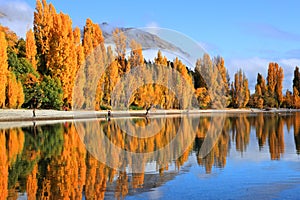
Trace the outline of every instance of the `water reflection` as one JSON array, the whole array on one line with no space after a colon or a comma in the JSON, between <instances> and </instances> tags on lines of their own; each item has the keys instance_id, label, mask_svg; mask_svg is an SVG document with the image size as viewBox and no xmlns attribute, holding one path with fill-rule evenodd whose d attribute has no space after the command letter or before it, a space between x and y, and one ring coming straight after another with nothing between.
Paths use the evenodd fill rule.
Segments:
<instances>
[{"instance_id":1,"label":"water reflection","mask_svg":"<svg viewBox=\"0 0 300 200\"><path fill-rule=\"evenodd\" d=\"M138 191L142 192L158 186L174 178L181 167L188 161L189 157L195 155L198 165L204 167L207 174L211 173L214 167L226 168L226 163L230 149L243 154L247 151L251 138L255 137L260 151L268 147L270 160L280 160L286 151L285 140L285 134L293 133L295 145L295 154L300 154L300 113L291 113L287 114L265 114L249 115L243 114L227 116L221 123L219 119L214 121L212 116L203 116L195 120L177 117L164 119L165 126L156 134L148 138L138 138L123 132L118 125L120 120L79 122L74 123L68 122L60 124L15 128L0 130L0 199L16 199L24 193L28 199L61 199L65 198L76 199L102 199L107 196L119 199ZM84 144L98 140L105 135L113 144L129 152L148 153L165 147L175 138L182 123L190 124L182 130L180 138L176 140L176 148L171 148L164 153L147 156L137 160L129 154L124 157L109 149L94 149L110 162L114 162L115 168L111 168L100 162L91 154L87 151ZM135 119L134 123L142 127L150 123L159 125L161 119ZM203 156L203 142L213 142L216 135L217 139L212 148ZM188 139L195 141L186 147L182 155L177 157L178 149L183 148ZM139 167L139 173L130 173L129 167ZM101 129L102 133L93 134L96 126ZM214 134L209 135L210 140L206 140L210 129ZM221 130L215 127L222 124ZM214 130L220 131L217 135Z\"/></svg>"}]
</instances>

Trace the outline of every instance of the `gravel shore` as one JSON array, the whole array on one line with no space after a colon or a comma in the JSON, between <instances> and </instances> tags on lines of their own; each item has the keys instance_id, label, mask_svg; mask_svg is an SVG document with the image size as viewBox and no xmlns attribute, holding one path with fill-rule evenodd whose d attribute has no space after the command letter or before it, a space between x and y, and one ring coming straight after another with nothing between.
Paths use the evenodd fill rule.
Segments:
<instances>
[{"instance_id":1,"label":"gravel shore","mask_svg":"<svg viewBox=\"0 0 300 200\"><path fill-rule=\"evenodd\" d=\"M67 111L45 110L36 110L36 115L37 116L33 117L33 110L17 109L2 109L0 112L0 122L17 121L30 121L53 120L64 120L79 119L102 118L107 118L108 111ZM272 109L268 110L254 109L229 109L215 110L211 109L203 110L153 110L155 109L149 111L148 116L176 115L187 114L197 114L220 113L258 113L265 112L274 113L278 113L295 112L300 110L292 109ZM111 117L115 118L124 117L145 117L146 111L142 110L136 111L111 111Z\"/></svg>"}]
</instances>

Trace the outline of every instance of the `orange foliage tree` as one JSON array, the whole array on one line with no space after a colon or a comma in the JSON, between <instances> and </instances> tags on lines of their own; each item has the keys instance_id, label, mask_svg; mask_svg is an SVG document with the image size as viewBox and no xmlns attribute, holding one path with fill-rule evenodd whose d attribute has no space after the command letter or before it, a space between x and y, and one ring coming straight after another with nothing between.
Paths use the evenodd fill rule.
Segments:
<instances>
[{"instance_id":1,"label":"orange foliage tree","mask_svg":"<svg viewBox=\"0 0 300 200\"><path fill-rule=\"evenodd\" d=\"M20 108L24 102L24 97L23 88L21 82L16 80L16 77L13 72L9 72L7 79L6 96L6 107L11 108Z\"/></svg>"},{"instance_id":2,"label":"orange foliage tree","mask_svg":"<svg viewBox=\"0 0 300 200\"><path fill-rule=\"evenodd\" d=\"M5 106L6 92L7 76L8 72L7 53L7 41L6 41L4 32L1 32L0 30L0 108L6 107Z\"/></svg>"},{"instance_id":3,"label":"orange foliage tree","mask_svg":"<svg viewBox=\"0 0 300 200\"><path fill-rule=\"evenodd\" d=\"M83 89L83 93L85 97L92 97L90 98L86 98L84 103L84 107L88 109L94 109L97 103L94 101L95 97L102 96L99 94L102 90L102 85L98 82L100 82L100 75L104 72L106 56L106 52L104 44L104 39L102 34L102 30L100 28L98 24L94 24L91 19L87 19L86 24L84 28L84 32L82 44L84 49L85 61L84 66L79 70L83 70L79 73L84 73L84 76L81 81L86 83ZM94 87L96 83L97 88Z\"/></svg>"},{"instance_id":4,"label":"orange foliage tree","mask_svg":"<svg viewBox=\"0 0 300 200\"><path fill-rule=\"evenodd\" d=\"M32 30L31 28L26 34L26 57L28 60L32 65L32 66L35 70L37 69L37 65L36 56L37 52L35 40L33 31Z\"/></svg>"}]
</instances>

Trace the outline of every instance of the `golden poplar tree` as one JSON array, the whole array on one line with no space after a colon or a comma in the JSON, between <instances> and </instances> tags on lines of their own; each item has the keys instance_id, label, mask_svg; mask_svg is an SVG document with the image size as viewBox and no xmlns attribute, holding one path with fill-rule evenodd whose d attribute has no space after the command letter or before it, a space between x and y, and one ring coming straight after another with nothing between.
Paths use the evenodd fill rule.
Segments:
<instances>
[{"instance_id":1,"label":"golden poplar tree","mask_svg":"<svg viewBox=\"0 0 300 200\"><path fill-rule=\"evenodd\" d=\"M76 50L77 65L76 70L77 68L76 74L78 70L83 64L84 62L84 49L81 43L81 32L79 27L75 27L74 31L73 32L74 42Z\"/></svg>"},{"instance_id":2,"label":"golden poplar tree","mask_svg":"<svg viewBox=\"0 0 300 200\"><path fill-rule=\"evenodd\" d=\"M206 88L204 87L200 87L202 88L197 88L195 92L195 95L197 98L199 105L200 108L207 108L208 105L210 101L210 98Z\"/></svg>"},{"instance_id":3,"label":"golden poplar tree","mask_svg":"<svg viewBox=\"0 0 300 200\"><path fill-rule=\"evenodd\" d=\"M236 73L235 74L234 78L234 82L232 85L232 101L233 107L238 108L244 108L247 104L250 98L250 92L248 86L248 80L240 68L240 70Z\"/></svg>"},{"instance_id":4,"label":"golden poplar tree","mask_svg":"<svg viewBox=\"0 0 300 200\"><path fill-rule=\"evenodd\" d=\"M1 32L0 30L0 108L1 108L5 107L6 91L7 77L8 73L7 52L7 41L6 41L4 32Z\"/></svg>"},{"instance_id":5,"label":"golden poplar tree","mask_svg":"<svg viewBox=\"0 0 300 200\"><path fill-rule=\"evenodd\" d=\"M258 108L263 108L264 104L264 96L267 95L267 89L265 80L263 76L259 73L258 72L257 78L257 82L255 86L255 92L251 97L251 102L252 102L251 106Z\"/></svg>"},{"instance_id":6,"label":"golden poplar tree","mask_svg":"<svg viewBox=\"0 0 300 200\"><path fill-rule=\"evenodd\" d=\"M117 58L120 64L121 68L120 70L121 74L126 72L130 70L126 68L128 67L125 62L126 48L126 37L124 33L124 32L117 28L113 31L113 39L115 46L115 51L117 55Z\"/></svg>"},{"instance_id":7,"label":"golden poplar tree","mask_svg":"<svg viewBox=\"0 0 300 200\"><path fill-rule=\"evenodd\" d=\"M283 101L283 93L282 95L283 83L284 75L282 67L279 67L277 70L276 74L277 76L277 82L275 90L276 92L276 96L279 104L280 106Z\"/></svg>"},{"instance_id":8,"label":"golden poplar tree","mask_svg":"<svg viewBox=\"0 0 300 200\"><path fill-rule=\"evenodd\" d=\"M22 85L16 79L16 77L13 72L9 72L7 85L6 90L6 107L11 108L18 108L22 105L24 101L24 97Z\"/></svg>"},{"instance_id":9,"label":"golden poplar tree","mask_svg":"<svg viewBox=\"0 0 300 200\"><path fill-rule=\"evenodd\" d=\"M287 108L291 108L293 103L291 102L293 101L292 92L288 90L287 90L284 99L283 97L284 101L283 99L284 103L284 107Z\"/></svg>"},{"instance_id":10,"label":"golden poplar tree","mask_svg":"<svg viewBox=\"0 0 300 200\"><path fill-rule=\"evenodd\" d=\"M167 66L167 58L164 56L162 56L162 52L159 50L157 54L157 56L154 60L156 65Z\"/></svg>"},{"instance_id":11,"label":"golden poplar tree","mask_svg":"<svg viewBox=\"0 0 300 200\"><path fill-rule=\"evenodd\" d=\"M17 103L16 108L21 108L21 107L25 101L25 95L23 89L23 87L21 81L17 81L17 87L16 85L18 93L17 96Z\"/></svg>"},{"instance_id":12,"label":"golden poplar tree","mask_svg":"<svg viewBox=\"0 0 300 200\"><path fill-rule=\"evenodd\" d=\"M49 61L49 71L53 78L57 77L61 82L62 87L63 91L63 99L66 107L71 107L72 103L73 90L76 73L78 69L77 60L76 48L74 40L72 25L72 21L69 16L61 13L54 15L53 20L53 27L50 32L52 33L51 38L49 42L50 47L49 54L51 57Z\"/></svg>"},{"instance_id":13,"label":"golden poplar tree","mask_svg":"<svg viewBox=\"0 0 300 200\"><path fill-rule=\"evenodd\" d=\"M36 71L37 69L37 64L36 57L37 51L35 41L34 34L31 28L26 34L26 57L32 65L32 66Z\"/></svg>"},{"instance_id":14,"label":"golden poplar tree","mask_svg":"<svg viewBox=\"0 0 300 200\"><path fill-rule=\"evenodd\" d=\"M39 62L38 66L41 73L47 73L48 68L50 67L50 63L51 55L49 54L50 48L50 43L53 26L53 16L56 15L56 11L53 5L51 4L47 4L46 0L37 0L36 3L36 10L34 13L34 32L36 43L37 49L37 53L39 57Z\"/></svg>"},{"instance_id":15,"label":"golden poplar tree","mask_svg":"<svg viewBox=\"0 0 300 200\"><path fill-rule=\"evenodd\" d=\"M268 94L270 98L275 99L276 102L279 107L283 100L282 88L282 84L284 76L282 67L278 67L280 66L276 63L269 63L268 72L267 82L268 90L269 94Z\"/></svg>"},{"instance_id":16,"label":"golden poplar tree","mask_svg":"<svg viewBox=\"0 0 300 200\"><path fill-rule=\"evenodd\" d=\"M182 61L178 59L178 57L177 56L173 62L174 69L180 73L176 75L178 77L172 77L176 79L176 86L175 88L177 96L181 98L181 102L177 102L180 104L177 106L176 105L177 108L184 109L188 108L190 102L188 102L191 97L192 94L188 93L190 92L189 87L194 89L191 76L188 73L188 71L186 67L182 62Z\"/></svg>"},{"instance_id":17,"label":"golden poplar tree","mask_svg":"<svg viewBox=\"0 0 300 200\"><path fill-rule=\"evenodd\" d=\"M219 56L215 58L214 61L216 64L218 70L221 75L222 79L222 83L220 83L224 85L225 93L227 94L229 91L228 74L227 70L225 66L225 63L224 58L223 58Z\"/></svg>"},{"instance_id":18,"label":"golden poplar tree","mask_svg":"<svg viewBox=\"0 0 300 200\"><path fill-rule=\"evenodd\" d=\"M5 34L5 38L7 42L7 46L11 48L14 52L17 52L17 48L16 50L17 45L16 45L18 41L18 36L11 30L7 27L1 26L1 23L0 25L0 32L3 32Z\"/></svg>"},{"instance_id":19,"label":"golden poplar tree","mask_svg":"<svg viewBox=\"0 0 300 200\"><path fill-rule=\"evenodd\" d=\"M104 38L102 34L102 30L100 28L98 24L93 23L91 19L88 18L84 27L83 44L84 51L85 57L89 56L95 49L97 47L100 45L101 50L104 51L103 49L105 49L104 44Z\"/></svg>"},{"instance_id":20,"label":"golden poplar tree","mask_svg":"<svg viewBox=\"0 0 300 200\"><path fill-rule=\"evenodd\" d=\"M267 90L266 82L263 76L261 75L263 74L258 73L257 80L257 85L260 86L261 91L261 95L265 95L265 94Z\"/></svg>"},{"instance_id":21,"label":"golden poplar tree","mask_svg":"<svg viewBox=\"0 0 300 200\"><path fill-rule=\"evenodd\" d=\"M83 89L85 84L86 79L85 81L84 65L84 61L85 57L84 53L84 49L81 43L81 37L80 28L76 27L73 32L74 37L74 41L76 50L77 64L76 78L74 84L73 99L73 106L75 106L77 110L77 108L81 108L85 101Z\"/></svg>"},{"instance_id":22,"label":"golden poplar tree","mask_svg":"<svg viewBox=\"0 0 300 200\"><path fill-rule=\"evenodd\" d=\"M85 75L85 80L87 80L84 88L83 89L85 98L85 102L84 104L85 108L89 109L93 109L98 106L100 99L102 96L101 94L103 86L100 77L104 72L106 64L106 52L104 44L104 40L101 29L98 24L94 24L91 19L87 19L84 29L83 41L82 42L84 50L85 58L84 69L82 69ZM94 100L96 96L96 103Z\"/></svg>"},{"instance_id":23,"label":"golden poplar tree","mask_svg":"<svg viewBox=\"0 0 300 200\"><path fill-rule=\"evenodd\" d=\"M226 87L228 87L228 85L224 83L222 75L218 69L218 63L215 58L212 60L208 54L204 54L202 58L198 59L196 63L196 69L200 74L203 78L210 96L211 100L211 107L216 108L223 108L227 106L229 102L228 103L228 99L226 91ZM224 75L226 70L222 68L222 69Z\"/></svg>"},{"instance_id":24,"label":"golden poplar tree","mask_svg":"<svg viewBox=\"0 0 300 200\"><path fill-rule=\"evenodd\" d=\"M129 60L131 67L143 66L142 65L144 64L144 60L142 52L142 46L139 42L138 44L135 40L132 40L130 44L131 51Z\"/></svg>"},{"instance_id":25,"label":"golden poplar tree","mask_svg":"<svg viewBox=\"0 0 300 200\"><path fill-rule=\"evenodd\" d=\"M161 85L157 84L156 84L154 89L156 101L155 103L159 105L163 108L167 109L168 108L172 108L173 104L173 93L172 93L165 87ZM153 67L152 72L156 74L158 76L157 79L159 80L163 80L163 82L168 83L169 78L171 78L167 75L170 73L165 73L165 68L169 67L168 65L168 61L166 56L163 56L162 52L159 50L157 53L157 57L154 58L154 67ZM153 71L154 70L158 71L157 72Z\"/></svg>"},{"instance_id":26,"label":"golden poplar tree","mask_svg":"<svg viewBox=\"0 0 300 200\"><path fill-rule=\"evenodd\" d=\"M274 94L276 83L276 74L275 63L269 63L268 71L267 82L268 90L271 96Z\"/></svg>"},{"instance_id":27,"label":"golden poplar tree","mask_svg":"<svg viewBox=\"0 0 300 200\"><path fill-rule=\"evenodd\" d=\"M102 84L105 84L104 92L103 96L104 95L105 104L108 106L111 106L111 94L114 89L118 90L118 88L115 88L116 85L120 78L118 71L120 67L119 63L117 61L113 61L109 66L107 70L107 71L105 79L105 83Z\"/></svg>"}]
</instances>

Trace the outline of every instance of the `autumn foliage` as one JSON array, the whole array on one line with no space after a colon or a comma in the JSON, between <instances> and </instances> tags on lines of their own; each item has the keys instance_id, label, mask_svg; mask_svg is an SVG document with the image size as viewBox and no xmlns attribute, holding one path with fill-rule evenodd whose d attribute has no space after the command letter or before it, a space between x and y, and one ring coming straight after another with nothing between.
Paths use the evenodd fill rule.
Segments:
<instances>
[{"instance_id":1,"label":"autumn foliage","mask_svg":"<svg viewBox=\"0 0 300 200\"><path fill-rule=\"evenodd\" d=\"M299 108L298 95L300 89L299 78L299 68L295 69L293 85L293 91L286 91L284 96L282 89L284 76L283 68L276 63L271 62L268 67L266 80L259 72L257 79L257 83L255 87L255 93L250 96L248 80L242 69L235 74L232 83L223 57L219 56L211 58L207 53L198 59L193 70L188 67L178 58L170 60L159 50L153 61L145 61L142 44L134 40L129 41L123 29L116 28L112 33L113 46L105 46L105 38L99 25L88 18L82 30L78 27L73 28L72 20L68 14L58 13L53 5L45 0L37 0L34 15L33 30L29 29L26 35L26 40L20 39L9 28L0 26L0 108L6 108L35 107L61 109L87 109L92 110L111 109L118 99L122 99L123 106L132 109L145 109L151 106L164 109L209 108L221 108L232 107L236 108L255 107L259 108L276 107L290 107ZM134 73L138 73L125 84L119 84L120 81ZM135 88L131 96L127 96L125 91L129 88ZM176 72L180 77L165 75L172 70ZM164 84L171 80L177 82L171 86ZM189 103L191 95L195 101ZM137 87L137 83L144 83ZM162 80L159 84L156 80Z\"/></svg>"}]
</instances>

